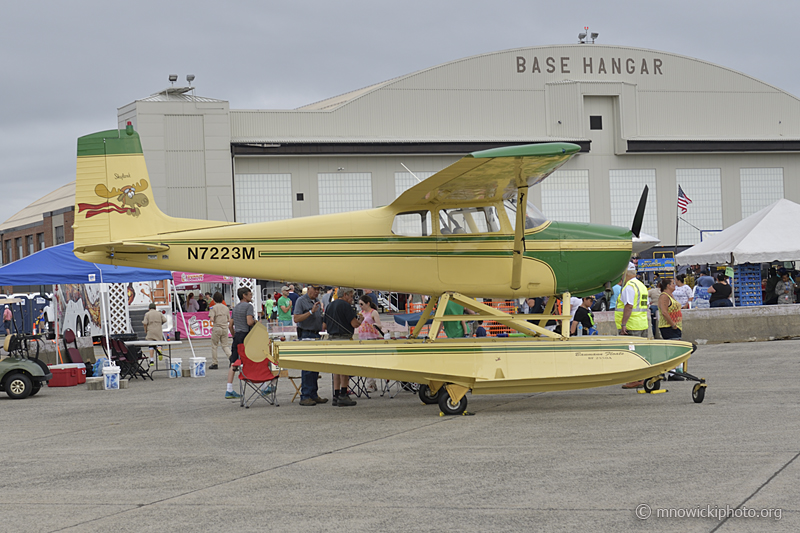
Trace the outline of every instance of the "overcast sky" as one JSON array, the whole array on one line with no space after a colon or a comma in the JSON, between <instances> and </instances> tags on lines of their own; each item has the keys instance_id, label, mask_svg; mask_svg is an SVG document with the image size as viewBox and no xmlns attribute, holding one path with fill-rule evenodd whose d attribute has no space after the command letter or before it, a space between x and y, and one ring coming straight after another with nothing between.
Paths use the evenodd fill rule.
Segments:
<instances>
[{"instance_id":1,"label":"overcast sky","mask_svg":"<svg viewBox=\"0 0 800 533\"><path fill-rule=\"evenodd\" d=\"M799 39L796 30L800 6L798 0L767 0L759 3L736 0L674 0L666 2L575 0L571 2L411 0L392 2L353 0L303 1L140 1L130 2L79 0L49 1L4 2L0 28L0 222L38 198L75 179L76 139L82 135L116 127L117 109L169 86L168 74L195 74L196 95L228 100L232 109L290 109L459 58L520 47L575 43L584 25L601 34L597 43L645 48L688 56L734 69L800 97Z\"/></svg>"}]
</instances>

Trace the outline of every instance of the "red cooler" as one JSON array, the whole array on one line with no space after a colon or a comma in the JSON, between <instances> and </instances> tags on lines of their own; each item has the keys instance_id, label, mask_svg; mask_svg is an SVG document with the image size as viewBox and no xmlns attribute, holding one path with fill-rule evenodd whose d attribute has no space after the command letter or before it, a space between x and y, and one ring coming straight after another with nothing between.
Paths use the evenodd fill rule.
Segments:
<instances>
[{"instance_id":1,"label":"red cooler","mask_svg":"<svg viewBox=\"0 0 800 533\"><path fill-rule=\"evenodd\" d=\"M85 366L82 370L78 368L78 364L64 364L60 365L49 365L50 372L53 374L53 378L48 382L48 387L66 387L79 385L79 376L83 370L83 382L85 382Z\"/></svg>"}]
</instances>

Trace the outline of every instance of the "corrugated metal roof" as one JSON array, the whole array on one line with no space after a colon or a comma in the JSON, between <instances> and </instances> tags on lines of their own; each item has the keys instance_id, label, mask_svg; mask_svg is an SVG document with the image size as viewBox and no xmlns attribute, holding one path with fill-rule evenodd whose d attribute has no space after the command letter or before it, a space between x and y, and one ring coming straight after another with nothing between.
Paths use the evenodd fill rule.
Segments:
<instances>
[{"instance_id":1,"label":"corrugated metal roof","mask_svg":"<svg viewBox=\"0 0 800 533\"><path fill-rule=\"evenodd\" d=\"M35 201L12 216L0 225L0 232L32 224L41 223L44 219L43 214L48 212L55 211L75 205L75 182L73 181Z\"/></svg>"},{"instance_id":2,"label":"corrugated metal roof","mask_svg":"<svg viewBox=\"0 0 800 533\"><path fill-rule=\"evenodd\" d=\"M190 94L180 94L159 92L145 98L136 100L138 101L151 102L193 102L216 103L223 103L226 101L207 97L193 96Z\"/></svg>"},{"instance_id":3,"label":"corrugated metal roof","mask_svg":"<svg viewBox=\"0 0 800 533\"><path fill-rule=\"evenodd\" d=\"M349 102L373 90L375 90L389 83L394 80L388 80L364 88L353 91L304 106L298 108L295 110L302 111L304 110L309 111L328 110L339 106Z\"/></svg>"}]
</instances>

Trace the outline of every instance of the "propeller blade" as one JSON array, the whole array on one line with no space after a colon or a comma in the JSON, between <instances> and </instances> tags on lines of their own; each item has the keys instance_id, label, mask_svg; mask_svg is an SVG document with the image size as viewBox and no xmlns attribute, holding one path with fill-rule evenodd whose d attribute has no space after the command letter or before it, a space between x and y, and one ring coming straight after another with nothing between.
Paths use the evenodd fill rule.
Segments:
<instances>
[{"instance_id":1,"label":"propeller blade","mask_svg":"<svg viewBox=\"0 0 800 533\"><path fill-rule=\"evenodd\" d=\"M649 189L647 185L645 185L643 192L634 217L632 226L631 231L635 237L639 237L644 217L648 193Z\"/></svg>"}]
</instances>

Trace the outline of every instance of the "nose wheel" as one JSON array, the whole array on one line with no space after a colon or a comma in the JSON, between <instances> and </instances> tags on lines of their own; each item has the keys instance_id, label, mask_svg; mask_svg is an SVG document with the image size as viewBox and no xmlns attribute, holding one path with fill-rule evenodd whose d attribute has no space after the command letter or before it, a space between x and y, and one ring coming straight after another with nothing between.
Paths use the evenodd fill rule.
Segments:
<instances>
[{"instance_id":1,"label":"nose wheel","mask_svg":"<svg viewBox=\"0 0 800 533\"><path fill-rule=\"evenodd\" d=\"M694 403L703 403L707 386L704 378L699 378L687 373L674 370L672 373L689 381L695 381L696 383L693 387L691 395ZM646 393L652 393L659 390L661 386L661 381L665 379L665 374L661 374L643 381L643 388Z\"/></svg>"}]
</instances>

